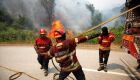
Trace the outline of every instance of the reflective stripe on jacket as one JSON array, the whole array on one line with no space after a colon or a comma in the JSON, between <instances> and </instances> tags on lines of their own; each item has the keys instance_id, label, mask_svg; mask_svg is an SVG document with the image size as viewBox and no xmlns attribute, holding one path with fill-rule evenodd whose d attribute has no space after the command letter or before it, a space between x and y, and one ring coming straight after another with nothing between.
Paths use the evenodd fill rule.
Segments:
<instances>
[{"instance_id":1,"label":"reflective stripe on jacket","mask_svg":"<svg viewBox=\"0 0 140 80\"><path fill-rule=\"evenodd\" d=\"M110 50L111 43L115 40L114 35L111 31L108 36L104 36L101 34L102 35L98 37L98 42L100 45L99 49L104 50Z\"/></svg>"}]
</instances>

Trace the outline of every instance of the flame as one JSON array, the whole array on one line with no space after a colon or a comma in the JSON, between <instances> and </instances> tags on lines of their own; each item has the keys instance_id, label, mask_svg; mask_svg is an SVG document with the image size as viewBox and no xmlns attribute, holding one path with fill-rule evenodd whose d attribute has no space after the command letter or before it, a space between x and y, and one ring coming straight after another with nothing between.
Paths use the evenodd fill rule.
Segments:
<instances>
[{"instance_id":1,"label":"flame","mask_svg":"<svg viewBox=\"0 0 140 80\"><path fill-rule=\"evenodd\" d=\"M54 20L51 25L52 25L52 28L49 33L50 38L54 38L54 31L58 29L62 29L61 28L63 29L64 28L63 25L60 20Z\"/></svg>"},{"instance_id":2,"label":"flame","mask_svg":"<svg viewBox=\"0 0 140 80\"><path fill-rule=\"evenodd\" d=\"M59 20L54 20L51 25L52 25L52 28L49 33L49 36L51 39L54 38L54 31L58 29L64 29L64 27L61 21ZM67 37L67 39L73 38L73 34L72 30L68 29L66 31L67 35L66 33Z\"/></svg>"}]
</instances>

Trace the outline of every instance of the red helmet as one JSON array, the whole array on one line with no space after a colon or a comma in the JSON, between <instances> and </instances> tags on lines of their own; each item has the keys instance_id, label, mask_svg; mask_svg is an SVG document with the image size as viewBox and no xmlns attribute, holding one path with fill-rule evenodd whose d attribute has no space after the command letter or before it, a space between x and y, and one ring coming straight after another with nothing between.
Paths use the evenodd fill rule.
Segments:
<instances>
[{"instance_id":1,"label":"red helmet","mask_svg":"<svg viewBox=\"0 0 140 80\"><path fill-rule=\"evenodd\" d=\"M44 29L40 29L39 34L47 34L47 31Z\"/></svg>"},{"instance_id":2,"label":"red helmet","mask_svg":"<svg viewBox=\"0 0 140 80\"><path fill-rule=\"evenodd\" d=\"M61 36L65 34L65 33L64 29L59 29L54 32L54 37L56 38L63 37Z\"/></svg>"}]
</instances>

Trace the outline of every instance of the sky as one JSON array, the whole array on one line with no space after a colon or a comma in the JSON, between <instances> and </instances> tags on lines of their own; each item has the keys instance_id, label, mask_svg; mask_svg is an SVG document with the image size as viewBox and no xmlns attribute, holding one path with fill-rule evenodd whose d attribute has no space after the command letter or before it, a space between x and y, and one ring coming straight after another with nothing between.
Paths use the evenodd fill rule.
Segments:
<instances>
[{"instance_id":1,"label":"sky","mask_svg":"<svg viewBox=\"0 0 140 80\"><path fill-rule=\"evenodd\" d=\"M112 6L115 7L119 6L125 3L126 0L87 0L88 2L94 4L95 8L101 11L104 10L112 9Z\"/></svg>"}]
</instances>

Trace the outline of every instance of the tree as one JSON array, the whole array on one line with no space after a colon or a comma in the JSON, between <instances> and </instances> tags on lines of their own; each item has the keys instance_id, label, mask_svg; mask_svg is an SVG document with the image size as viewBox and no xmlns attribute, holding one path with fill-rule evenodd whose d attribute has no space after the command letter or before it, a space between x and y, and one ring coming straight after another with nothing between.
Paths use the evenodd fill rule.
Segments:
<instances>
[{"instance_id":1,"label":"tree","mask_svg":"<svg viewBox=\"0 0 140 80\"><path fill-rule=\"evenodd\" d=\"M47 23L46 21L47 25L47 26L51 26L51 24L54 19L54 12L55 0L40 0L41 3L45 9L47 14L47 21L46 19Z\"/></svg>"}]
</instances>

